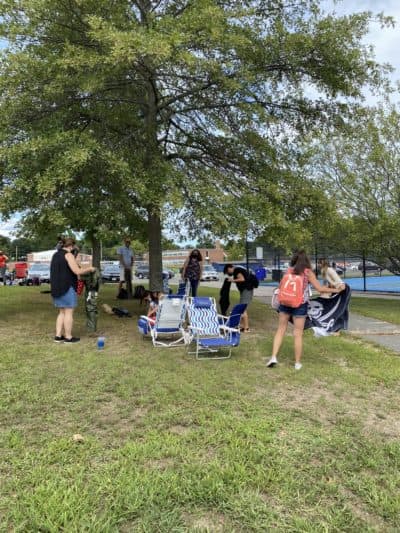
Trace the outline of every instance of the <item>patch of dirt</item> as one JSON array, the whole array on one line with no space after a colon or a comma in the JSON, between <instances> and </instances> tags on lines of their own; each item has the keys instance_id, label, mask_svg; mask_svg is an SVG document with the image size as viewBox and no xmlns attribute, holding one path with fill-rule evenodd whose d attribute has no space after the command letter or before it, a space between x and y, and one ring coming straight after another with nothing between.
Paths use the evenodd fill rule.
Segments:
<instances>
[{"instance_id":1,"label":"patch of dirt","mask_svg":"<svg viewBox=\"0 0 400 533\"><path fill-rule=\"evenodd\" d=\"M145 467L151 469L160 470L164 470L166 469L174 466L174 460L171 458L160 458L162 459L158 459L150 460L145 463Z\"/></svg>"},{"instance_id":2,"label":"patch of dirt","mask_svg":"<svg viewBox=\"0 0 400 533\"><path fill-rule=\"evenodd\" d=\"M212 533L221 533L227 529L225 529L226 521L225 516L221 513L213 512L209 511L200 516L187 513L183 516L185 522L190 531L194 531Z\"/></svg>"},{"instance_id":3,"label":"patch of dirt","mask_svg":"<svg viewBox=\"0 0 400 533\"><path fill-rule=\"evenodd\" d=\"M184 435L190 432L192 428L192 427L176 424L177 425L170 426L169 429L170 432L179 435Z\"/></svg>"},{"instance_id":4,"label":"patch of dirt","mask_svg":"<svg viewBox=\"0 0 400 533\"><path fill-rule=\"evenodd\" d=\"M371 435L375 434L389 440L400 439L400 421L397 410L399 391L381 386L357 395L343 389L336 385L317 380L308 386L303 386L290 385L285 382L279 383L275 378L274 382L273 401L280 405L294 411L300 411L305 413L322 424L328 426L334 425L343 417L351 418L360 423L365 433ZM265 398L269 392L267 388L257 387L253 394L254 399ZM271 371L272 379L275 377Z\"/></svg>"},{"instance_id":5,"label":"patch of dirt","mask_svg":"<svg viewBox=\"0 0 400 533\"><path fill-rule=\"evenodd\" d=\"M373 528L377 531L387 531L387 527L383 521L380 517L370 512L367 508L364 502L356 495L350 490L344 487L339 487L339 493L345 498L347 507L350 509L353 515L365 522L368 526Z\"/></svg>"},{"instance_id":6,"label":"patch of dirt","mask_svg":"<svg viewBox=\"0 0 400 533\"><path fill-rule=\"evenodd\" d=\"M129 411L127 411L125 402L120 398L109 395L106 401L98 402L97 409L92 415L92 421L95 428L94 431L98 436L103 436L107 437L112 433L119 438L123 439L129 436L135 428L142 425L141 421L148 411L146 408L136 407Z\"/></svg>"},{"instance_id":7,"label":"patch of dirt","mask_svg":"<svg viewBox=\"0 0 400 533\"><path fill-rule=\"evenodd\" d=\"M400 421L398 417L398 411L396 410L386 414L384 418L378 413L368 413L364 421L363 426L364 431L369 435L372 435L377 433L385 437L386 440L396 440L400 439Z\"/></svg>"}]
</instances>

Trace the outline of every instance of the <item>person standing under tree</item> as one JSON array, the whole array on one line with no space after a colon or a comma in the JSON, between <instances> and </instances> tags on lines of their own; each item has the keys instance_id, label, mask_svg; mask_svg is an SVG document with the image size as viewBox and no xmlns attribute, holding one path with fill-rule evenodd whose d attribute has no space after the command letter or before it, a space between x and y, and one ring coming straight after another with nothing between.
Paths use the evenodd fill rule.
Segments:
<instances>
[{"instance_id":1,"label":"person standing under tree","mask_svg":"<svg viewBox=\"0 0 400 533\"><path fill-rule=\"evenodd\" d=\"M78 304L77 293L78 275L96 271L94 267L89 267L81 268L77 262L74 255L75 245L75 239L67 237L62 239L62 248L58 249L52 258L50 268L50 274L51 294L53 298L54 305L59 311L56 322L56 334L54 338L54 342L74 343L79 342L80 338L72 336L73 316L74 309Z\"/></svg>"},{"instance_id":2,"label":"person standing under tree","mask_svg":"<svg viewBox=\"0 0 400 533\"><path fill-rule=\"evenodd\" d=\"M134 252L130 247L131 241L129 237L125 237L123 246L119 247L117 251L119 260L120 270L120 277L119 288L118 292L120 292L123 286L124 282L126 283L126 289L128 294L128 298L132 298L132 270L134 262Z\"/></svg>"},{"instance_id":3,"label":"person standing under tree","mask_svg":"<svg viewBox=\"0 0 400 533\"><path fill-rule=\"evenodd\" d=\"M200 280L202 276L203 266L203 259L200 250L195 249L190 252L189 256L185 260L182 270L182 279L190 282L191 290L191 296L196 298L197 294L197 290Z\"/></svg>"},{"instance_id":4,"label":"person standing under tree","mask_svg":"<svg viewBox=\"0 0 400 533\"><path fill-rule=\"evenodd\" d=\"M6 264L9 258L2 252L4 251L0 251L0 277L2 278L3 284L4 285L6 285L6 268L7 270Z\"/></svg>"}]
</instances>

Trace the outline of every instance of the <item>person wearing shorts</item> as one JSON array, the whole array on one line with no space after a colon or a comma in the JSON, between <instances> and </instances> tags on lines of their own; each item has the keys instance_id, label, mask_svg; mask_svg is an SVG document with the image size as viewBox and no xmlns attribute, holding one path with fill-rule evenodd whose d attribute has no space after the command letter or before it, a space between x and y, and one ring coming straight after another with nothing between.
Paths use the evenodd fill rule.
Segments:
<instances>
[{"instance_id":1,"label":"person wearing shorts","mask_svg":"<svg viewBox=\"0 0 400 533\"><path fill-rule=\"evenodd\" d=\"M231 264L225 264L223 272L230 277L226 278L231 282L235 282L238 290L240 294L240 304L247 304L247 308L242 314L242 324L241 331L246 332L250 332L249 324L249 320L247 311L248 307L251 302L253 298L253 288L250 287L249 279L249 275L247 271L244 267L239 266L235 266Z\"/></svg>"},{"instance_id":2,"label":"person wearing shorts","mask_svg":"<svg viewBox=\"0 0 400 533\"><path fill-rule=\"evenodd\" d=\"M295 370L300 370L302 367L301 360L303 348L303 335L305 322L307 314L309 298L309 283L320 293L336 293L341 292L345 287L344 283L337 288L332 288L321 285L317 279L311 268L311 263L304 250L300 250L294 254L290 262L290 272L294 274L303 276L303 302L297 307L291 307L280 304L278 308L279 316L279 321L277 330L274 337L273 344L272 355L267 364L268 369L276 366L278 362L277 357L290 319L292 319L294 328L293 333L294 342Z\"/></svg>"},{"instance_id":3,"label":"person wearing shorts","mask_svg":"<svg viewBox=\"0 0 400 533\"><path fill-rule=\"evenodd\" d=\"M54 342L75 343L81 339L72 335L73 317L73 312L78 303L77 292L78 275L92 272L96 269L92 267L81 268L78 264L73 253L75 246L75 240L71 238L62 238L62 244L53 255L50 267L50 275L51 293L54 305L58 310L58 315L56 321L56 333L54 338Z\"/></svg>"}]
</instances>

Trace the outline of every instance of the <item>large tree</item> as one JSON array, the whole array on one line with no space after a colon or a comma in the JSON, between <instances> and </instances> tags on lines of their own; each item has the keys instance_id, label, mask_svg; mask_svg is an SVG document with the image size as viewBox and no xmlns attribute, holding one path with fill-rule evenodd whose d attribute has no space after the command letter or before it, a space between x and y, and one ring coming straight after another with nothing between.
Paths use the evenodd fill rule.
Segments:
<instances>
[{"instance_id":1,"label":"large tree","mask_svg":"<svg viewBox=\"0 0 400 533\"><path fill-rule=\"evenodd\" d=\"M249 218L259 227L265 227L278 238L298 217L290 205L294 197L297 205L313 211L316 185L305 180L299 185L293 177L293 165L287 165L286 153L296 160L295 137L313 126L321 126L348 109L334 100L341 96L359 99L363 85L380 83L380 70L361 41L368 29L370 12L338 18L320 13L318 1L214 0L113 0L0 0L2 36L11 44L3 53L0 70L0 133L3 200L0 207L5 214L25 209L43 224L56 215L66 219L71 212L70 226L107 227L112 213L135 213L136 219L147 221L152 286L161 285L161 232L164 220L171 210L182 209L177 225L202 225L221 234L234 234L248 226ZM86 201L79 203L80 219L73 213L83 189ZM315 91L319 98L305 96Z\"/></svg>"},{"instance_id":2,"label":"large tree","mask_svg":"<svg viewBox=\"0 0 400 533\"><path fill-rule=\"evenodd\" d=\"M322 139L316 150L316 157L313 161L313 167L318 169L320 180L330 192L348 228L351 228L351 233L343 244L344 248L355 251L374 260L400 275L400 115L395 106L388 106L360 111L341 133Z\"/></svg>"}]
</instances>

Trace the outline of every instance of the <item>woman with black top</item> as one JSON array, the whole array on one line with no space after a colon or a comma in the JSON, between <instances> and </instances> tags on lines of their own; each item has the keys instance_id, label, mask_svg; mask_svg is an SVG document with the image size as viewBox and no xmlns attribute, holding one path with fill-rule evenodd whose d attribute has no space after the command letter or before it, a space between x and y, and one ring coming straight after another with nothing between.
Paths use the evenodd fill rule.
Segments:
<instances>
[{"instance_id":1,"label":"woman with black top","mask_svg":"<svg viewBox=\"0 0 400 533\"><path fill-rule=\"evenodd\" d=\"M51 293L55 307L59 310L56 322L56 334L54 338L54 342L74 343L78 342L80 338L72 336L73 316L74 309L77 305L77 289L78 275L92 272L96 269L92 267L81 268L78 264L73 253L75 245L74 239L68 237L62 239L62 246L58 248L52 259L50 267L50 273Z\"/></svg>"},{"instance_id":2,"label":"woman with black top","mask_svg":"<svg viewBox=\"0 0 400 533\"><path fill-rule=\"evenodd\" d=\"M197 296L197 290L199 282L202 276L203 266L203 259L200 250L194 248L191 252L185 261L183 266L182 273L182 279L190 281L191 291L191 296Z\"/></svg>"}]
</instances>

